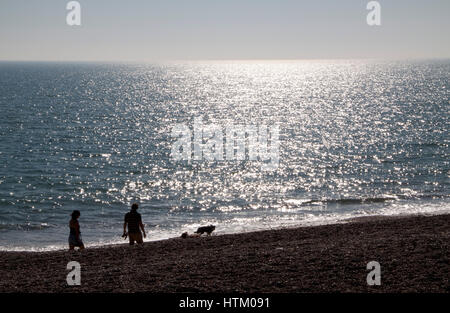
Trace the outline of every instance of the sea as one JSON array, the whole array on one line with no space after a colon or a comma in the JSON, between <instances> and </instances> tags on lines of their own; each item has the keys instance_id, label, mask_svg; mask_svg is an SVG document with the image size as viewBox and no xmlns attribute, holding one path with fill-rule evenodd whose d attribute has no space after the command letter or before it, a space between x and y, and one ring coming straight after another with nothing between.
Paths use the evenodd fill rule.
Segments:
<instances>
[{"instance_id":1,"label":"sea","mask_svg":"<svg viewBox=\"0 0 450 313\"><path fill-rule=\"evenodd\" d=\"M132 203L137 202L147 231L147 241L178 237L184 232L192 233L200 226L212 224L216 226L215 234L237 233L278 228L340 223L359 217L450 213L449 144L450 59L430 60L264 60L168 62L154 64L116 63L0 62L0 251L42 251L68 249L69 217L73 209L82 212L79 220L84 243L88 247L122 243L123 220ZM174 158L174 146L179 139L173 129L185 129L185 138L194 138L195 119L219 129L220 140L226 144L227 126L278 129L268 141L276 144L276 166L267 170L262 166L268 161L250 156L250 144L245 147L244 159L228 157L223 146L223 158L194 157L194 141L187 141L193 152L186 150L185 159ZM208 137L200 137L197 147L208 144Z\"/></svg>"}]
</instances>

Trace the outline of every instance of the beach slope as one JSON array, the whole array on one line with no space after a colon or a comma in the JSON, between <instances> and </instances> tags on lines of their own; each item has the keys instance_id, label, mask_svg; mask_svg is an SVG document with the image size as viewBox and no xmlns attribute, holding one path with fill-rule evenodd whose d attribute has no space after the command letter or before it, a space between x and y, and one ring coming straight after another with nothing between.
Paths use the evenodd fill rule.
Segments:
<instances>
[{"instance_id":1,"label":"beach slope","mask_svg":"<svg viewBox=\"0 0 450 313\"><path fill-rule=\"evenodd\" d=\"M62 251L33 253L29 252L0 252L0 292L280 292L284 293L311 292L450 292L450 266L449 261L450 215L392 217L359 219L343 224L264 231L250 233L183 239L172 239L146 243L142 246L117 245L72 252ZM81 286L68 286L66 280L68 272L66 266L69 261L78 261L81 265ZM381 266L381 286L368 286L366 279L369 272L366 267L369 261L378 261Z\"/></svg>"}]
</instances>

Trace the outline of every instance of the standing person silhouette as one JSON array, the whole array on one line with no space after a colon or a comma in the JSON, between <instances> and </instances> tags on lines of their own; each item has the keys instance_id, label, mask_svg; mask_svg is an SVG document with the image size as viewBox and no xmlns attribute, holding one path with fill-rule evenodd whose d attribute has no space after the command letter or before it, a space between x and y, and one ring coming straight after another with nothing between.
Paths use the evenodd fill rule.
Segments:
<instances>
[{"instance_id":1,"label":"standing person silhouette","mask_svg":"<svg viewBox=\"0 0 450 313\"><path fill-rule=\"evenodd\" d=\"M124 230L123 235L126 239L127 234L129 238L129 244L132 245L136 242L141 245L143 242L142 234L145 239L146 235L142 221L141 215L137 211L138 207L138 203L133 203L131 207L131 211L125 214L124 223ZM127 225L128 227L128 234L127 232ZM141 232L142 229L142 233Z\"/></svg>"},{"instance_id":2,"label":"standing person silhouette","mask_svg":"<svg viewBox=\"0 0 450 313\"><path fill-rule=\"evenodd\" d=\"M68 242L69 240L69 250L74 250L75 247L79 247L80 250L84 249L84 245L81 238L80 228L79 224L78 219L81 216L80 211L76 210L74 210L71 215L71 219L69 223L70 232Z\"/></svg>"}]
</instances>

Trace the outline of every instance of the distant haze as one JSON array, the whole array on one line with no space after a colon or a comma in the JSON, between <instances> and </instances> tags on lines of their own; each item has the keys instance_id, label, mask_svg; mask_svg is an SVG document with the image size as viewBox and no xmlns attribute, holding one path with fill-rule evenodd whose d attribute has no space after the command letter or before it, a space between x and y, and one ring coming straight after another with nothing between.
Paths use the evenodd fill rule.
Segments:
<instances>
[{"instance_id":1,"label":"distant haze","mask_svg":"<svg viewBox=\"0 0 450 313\"><path fill-rule=\"evenodd\" d=\"M69 1L54 0L38 1L14 0L1 0L0 5L0 60L83 61L126 61L149 62L161 60L246 59L398 58L450 58L450 42L449 38L450 22L450 0L411 0L381 1L381 26L368 26L366 22L368 0L324 0L320 1L282 0L181 0L136 1L111 0L81 1L81 26L67 26L66 21L66 5Z\"/></svg>"}]
</instances>

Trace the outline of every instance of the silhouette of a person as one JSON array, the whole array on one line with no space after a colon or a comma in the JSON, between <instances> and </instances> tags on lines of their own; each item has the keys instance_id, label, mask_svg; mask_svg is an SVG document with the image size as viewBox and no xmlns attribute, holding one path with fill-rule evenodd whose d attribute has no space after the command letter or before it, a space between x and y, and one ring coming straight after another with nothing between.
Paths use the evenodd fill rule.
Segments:
<instances>
[{"instance_id":1,"label":"silhouette of a person","mask_svg":"<svg viewBox=\"0 0 450 313\"><path fill-rule=\"evenodd\" d=\"M133 203L131 207L131 211L125 214L124 223L124 230L123 237L129 236L129 244L132 245L136 242L141 245L143 242L142 234L145 239L146 235L144 227L141 216L137 211L138 207L138 203ZM128 227L128 234L127 231L127 225ZM142 229L142 233L141 232Z\"/></svg>"},{"instance_id":2,"label":"silhouette of a person","mask_svg":"<svg viewBox=\"0 0 450 313\"><path fill-rule=\"evenodd\" d=\"M69 240L69 250L74 250L75 247L79 247L81 251L83 248L84 250L84 245L82 241L78 219L81 216L80 211L76 210L74 210L71 215L71 219L69 223L70 232L68 242Z\"/></svg>"}]
</instances>

